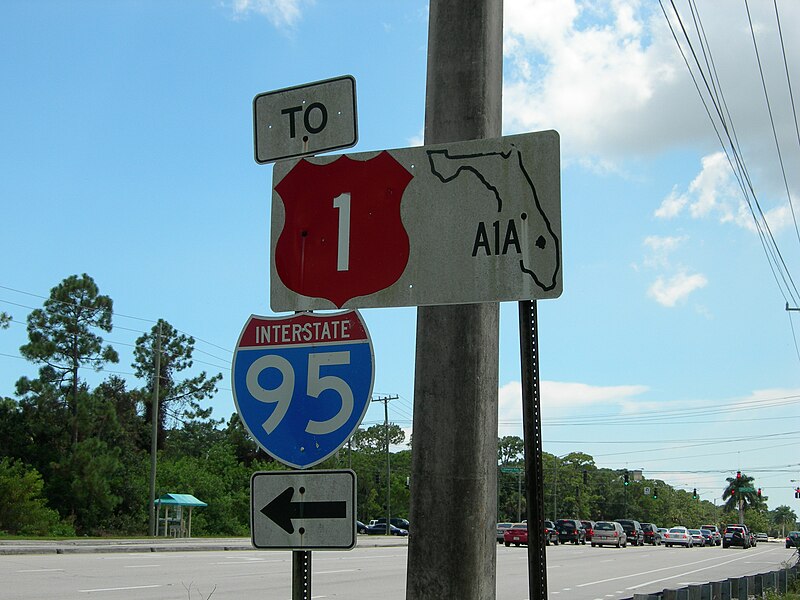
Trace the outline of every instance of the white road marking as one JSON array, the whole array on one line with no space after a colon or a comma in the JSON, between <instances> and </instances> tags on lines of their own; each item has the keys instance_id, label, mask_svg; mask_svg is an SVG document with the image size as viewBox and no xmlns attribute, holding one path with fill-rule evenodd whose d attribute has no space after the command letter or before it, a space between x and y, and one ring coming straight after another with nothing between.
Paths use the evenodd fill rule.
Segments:
<instances>
[{"instance_id":1,"label":"white road marking","mask_svg":"<svg viewBox=\"0 0 800 600\"><path fill-rule=\"evenodd\" d=\"M627 588L629 590L635 589L638 587L645 586L675 578L680 577L687 575L692 574L718 566L735 562L736 562L744 559L748 557L739 557L723 562L678 574L673 576L655 580L649 582L643 583Z\"/></svg>"},{"instance_id":2,"label":"white road marking","mask_svg":"<svg viewBox=\"0 0 800 600\"><path fill-rule=\"evenodd\" d=\"M42 568L40 569L28 569L15 571L18 573L27 573L48 572L61 572L65 569L53 568Z\"/></svg>"},{"instance_id":3,"label":"white road marking","mask_svg":"<svg viewBox=\"0 0 800 600\"><path fill-rule=\"evenodd\" d=\"M103 588L89 589L81 590L77 590L78 592L83 593L103 592L110 591L123 591L127 590L146 589L163 587L160 585L143 585L141 586L129 586L125 587Z\"/></svg>"},{"instance_id":4,"label":"white road marking","mask_svg":"<svg viewBox=\"0 0 800 600\"><path fill-rule=\"evenodd\" d=\"M683 567L685 565L675 565L671 566L635 573L585 583L576 585L577 588L586 587L592 585L634 577ZM717 560L714 558L710 558L699 561L696 561L695 564ZM647 584L639 584L643 586ZM626 588L630 590L634 588ZM724 562L719 564L725 564ZM681 575L676 575L676 577Z\"/></svg>"},{"instance_id":5,"label":"white road marking","mask_svg":"<svg viewBox=\"0 0 800 600\"><path fill-rule=\"evenodd\" d=\"M358 569L345 569L341 570L319 571L314 571L313 573L314 575L329 574L337 573L354 572L358 571Z\"/></svg>"},{"instance_id":6,"label":"white road marking","mask_svg":"<svg viewBox=\"0 0 800 600\"><path fill-rule=\"evenodd\" d=\"M161 566L156 564L151 564L149 565L125 565L124 568L158 568Z\"/></svg>"}]
</instances>

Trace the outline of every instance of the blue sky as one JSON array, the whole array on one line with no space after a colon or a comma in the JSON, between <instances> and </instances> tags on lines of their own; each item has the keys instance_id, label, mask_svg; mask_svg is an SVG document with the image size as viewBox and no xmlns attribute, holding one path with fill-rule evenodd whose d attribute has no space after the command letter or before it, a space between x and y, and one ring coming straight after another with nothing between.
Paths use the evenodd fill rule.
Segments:
<instances>
[{"instance_id":1,"label":"blue sky","mask_svg":"<svg viewBox=\"0 0 800 600\"><path fill-rule=\"evenodd\" d=\"M87 272L115 302L115 330L106 337L121 354L120 364L111 367L137 385L130 366L133 341L160 316L197 339L196 367L226 376L213 403L215 417L228 418L234 410L228 370L238 334L250 313L268 314L271 167L253 161L252 99L258 93L347 74L357 79L360 151L419 145L423 134L428 2L301 0L56 2L11 0L0 5L0 199L0 310L13 314L11 328L0 332L0 394L12 396L15 379L37 369L19 358L27 314L66 276ZM545 450L560 455L576 449L591 453L600 467L637 469L713 500L737 467L754 476L774 507L783 503L799 509L791 492L800 473L794 442L800 417L800 360L785 303L797 303L775 279L735 178L658 4L631 0L580 1L505 0L504 135L556 128L561 134L564 293L560 299L539 302ZM800 242L786 198L797 193L800 154L772 1L750 0L751 15L787 178L783 181L745 7L696 1L752 184L791 276L800 260ZM390 420L410 429L413 406L415 308L364 310L377 355L374 392L401 396L389 403ZM500 435L521 435L516 303L501 305ZM789 81L799 86L800 42L785 35ZM800 5L778 2L782 31L791 33L800 27ZM375 402L363 423L382 422L383 407ZM690 31L694 31L687 3L675 2ZM84 377L96 383L106 375L87 372Z\"/></svg>"}]
</instances>

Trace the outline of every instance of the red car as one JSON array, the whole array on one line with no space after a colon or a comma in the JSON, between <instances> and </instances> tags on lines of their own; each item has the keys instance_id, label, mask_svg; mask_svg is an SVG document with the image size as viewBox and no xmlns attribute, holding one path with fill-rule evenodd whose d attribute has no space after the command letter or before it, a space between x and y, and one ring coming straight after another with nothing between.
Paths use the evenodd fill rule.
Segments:
<instances>
[{"instance_id":1,"label":"red car","mask_svg":"<svg viewBox=\"0 0 800 600\"><path fill-rule=\"evenodd\" d=\"M518 523L509 528L504 531L504 544L507 548L512 544L518 546L521 544L528 545L528 528L526 523Z\"/></svg>"}]
</instances>

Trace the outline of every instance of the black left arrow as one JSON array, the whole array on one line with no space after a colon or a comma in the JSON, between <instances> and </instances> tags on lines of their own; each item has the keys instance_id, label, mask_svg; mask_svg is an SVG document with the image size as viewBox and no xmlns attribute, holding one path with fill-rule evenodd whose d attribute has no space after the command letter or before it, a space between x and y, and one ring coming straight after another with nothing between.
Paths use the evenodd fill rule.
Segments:
<instances>
[{"instance_id":1,"label":"black left arrow","mask_svg":"<svg viewBox=\"0 0 800 600\"><path fill-rule=\"evenodd\" d=\"M294 533L293 519L337 519L346 517L346 501L296 502L291 502L294 492L294 487L288 487L259 511L290 534Z\"/></svg>"}]
</instances>

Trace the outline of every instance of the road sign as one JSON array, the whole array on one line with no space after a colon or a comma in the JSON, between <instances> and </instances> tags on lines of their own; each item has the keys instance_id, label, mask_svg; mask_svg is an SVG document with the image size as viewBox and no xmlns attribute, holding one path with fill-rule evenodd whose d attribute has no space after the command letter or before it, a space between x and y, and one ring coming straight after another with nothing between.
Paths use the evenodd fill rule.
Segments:
<instances>
[{"instance_id":1,"label":"road sign","mask_svg":"<svg viewBox=\"0 0 800 600\"><path fill-rule=\"evenodd\" d=\"M356 476L352 470L322 471L277 471L255 472L251 478L251 538L254 547L262 549L288 549L305 551L314 549L351 550L356 544L355 520L356 508L355 486Z\"/></svg>"},{"instance_id":2,"label":"road sign","mask_svg":"<svg viewBox=\"0 0 800 600\"><path fill-rule=\"evenodd\" d=\"M407 306L554 298L562 292L559 135L555 130L507 137L358 154L308 158L274 165L271 238L271 306L274 311L367 307Z\"/></svg>"},{"instance_id":3,"label":"road sign","mask_svg":"<svg viewBox=\"0 0 800 600\"><path fill-rule=\"evenodd\" d=\"M501 472L504 473L517 474L521 474L522 470L521 468L517 467L501 467Z\"/></svg>"},{"instance_id":4,"label":"road sign","mask_svg":"<svg viewBox=\"0 0 800 600\"><path fill-rule=\"evenodd\" d=\"M331 314L301 313L286 317L268 317L251 315L242 331L234 354L232 366L233 396L239 416L250 434L267 453L288 466L302 469L315 465L332 455L358 428L370 402L374 376L374 355L371 340L366 325L357 311L349 310Z\"/></svg>"},{"instance_id":5,"label":"road sign","mask_svg":"<svg viewBox=\"0 0 800 600\"><path fill-rule=\"evenodd\" d=\"M351 147L358 142L355 79L350 75L259 94L253 100L254 124L255 160L261 164L338 149Z\"/></svg>"},{"instance_id":6,"label":"road sign","mask_svg":"<svg viewBox=\"0 0 800 600\"><path fill-rule=\"evenodd\" d=\"M645 494L643 495L649 496L651 491L650 487L644 487L643 493Z\"/></svg>"}]
</instances>

